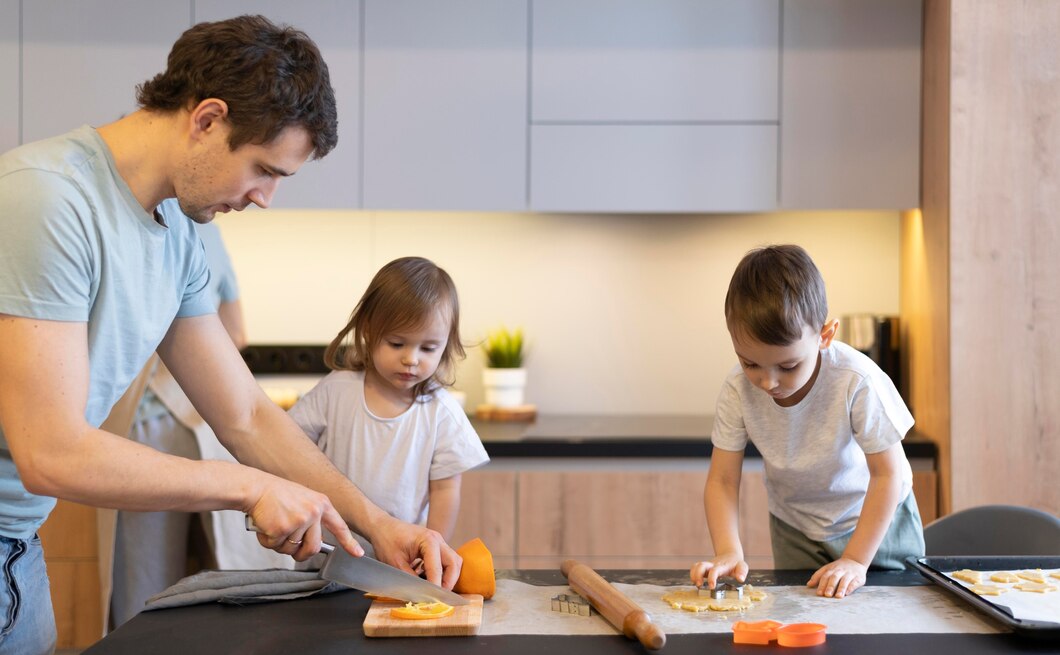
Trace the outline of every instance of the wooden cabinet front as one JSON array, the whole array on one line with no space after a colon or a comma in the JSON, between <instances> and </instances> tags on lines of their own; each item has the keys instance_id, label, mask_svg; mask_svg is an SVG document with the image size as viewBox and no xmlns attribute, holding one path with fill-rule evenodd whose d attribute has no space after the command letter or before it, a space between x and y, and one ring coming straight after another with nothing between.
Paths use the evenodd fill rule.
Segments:
<instances>
[{"instance_id":1,"label":"wooden cabinet front","mask_svg":"<svg viewBox=\"0 0 1060 655\"><path fill-rule=\"evenodd\" d=\"M491 551L496 569L516 568L516 529L515 520L517 489L517 473L510 471L492 471L487 469L465 473L462 477L460 509L451 544L455 548L476 537L481 539Z\"/></svg>"},{"instance_id":2,"label":"wooden cabinet front","mask_svg":"<svg viewBox=\"0 0 1060 655\"><path fill-rule=\"evenodd\" d=\"M685 464L655 468L649 463L615 469L613 465L564 459L522 470L517 460L496 460L484 469L464 474L460 516L452 543L456 546L473 537L481 537L493 553L496 568L556 568L564 559L575 558L597 568L622 568L682 569L714 554L703 509L703 493L707 472ZM752 569L773 567L766 488L760 462L748 461L742 476L739 507L740 535L746 558ZM935 470L915 470L914 489L924 525L937 518Z\"/></svg>"},{"instance_id":3,"label":"wooden cabinet front","mask_svg":"<svg viewBox=\"0 0 1060 655\"><path fill-rule=\"evenodd\" d=\"M520 567L524 558L540 563L551 559L557 564L567 557L590 561L603 568L625 568L634 560L648 568L669 568L680 562L679 568L687 567L697 558L710 554L710 542L700 503L706 472L674 471L574 471L532 471L519 474L518 530Z\"/></svg>"},{"instance_id":4,"label":"wooden cabinet front","mask_svg":"<svg viewBox=\"0 0 1060 655\"><path fill-rule=\"evenodd\" d=\"M54 510L39 531L44 551L57 630L57 649L85 648L103 637L97 534L96 509L59 499Z\"/></svg>"}]
</instances>

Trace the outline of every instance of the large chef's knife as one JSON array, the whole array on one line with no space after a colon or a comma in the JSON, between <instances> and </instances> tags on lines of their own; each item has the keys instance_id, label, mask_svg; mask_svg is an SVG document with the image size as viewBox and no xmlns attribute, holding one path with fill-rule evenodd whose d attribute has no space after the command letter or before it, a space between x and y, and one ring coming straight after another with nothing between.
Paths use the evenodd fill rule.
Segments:
<instances>
[{"instance_id":1,"label":"large chef's knife","mask_svg":"<svg viewBox=\"0 0 1060 655\"><path fill-rule=\"evenodd\" d=\"M366 556L356 557L351 555L342 548L322 542L320 551L328 555L320 571L321 578L373 594L411 602L441 602L453 606L470 604L468 600L460 595L420 578ZM249 515L245 518L247 530L259 532Z\"/></svg>"}]
</instances>

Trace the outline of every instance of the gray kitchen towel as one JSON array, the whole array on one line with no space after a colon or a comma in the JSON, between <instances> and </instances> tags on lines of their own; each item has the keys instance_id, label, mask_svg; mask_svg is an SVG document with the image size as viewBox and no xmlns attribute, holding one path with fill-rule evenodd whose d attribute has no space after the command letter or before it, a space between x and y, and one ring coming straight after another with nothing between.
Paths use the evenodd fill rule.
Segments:
<instances>
[{"instance_id":1,"label":"gray kitchen towel","mask_svg":"<svg viewBox=\"0 0 1060 655\"><path fill-rule=\"evenodd\" d=\"M319 571L294 571L283 569L227 571L208 570L186 577L164 591L148 599L143 611L169 608L213 602L240 605L294 599L349 589L345 586L323 580L319 576Z\"/></svg>"}]
</instances>

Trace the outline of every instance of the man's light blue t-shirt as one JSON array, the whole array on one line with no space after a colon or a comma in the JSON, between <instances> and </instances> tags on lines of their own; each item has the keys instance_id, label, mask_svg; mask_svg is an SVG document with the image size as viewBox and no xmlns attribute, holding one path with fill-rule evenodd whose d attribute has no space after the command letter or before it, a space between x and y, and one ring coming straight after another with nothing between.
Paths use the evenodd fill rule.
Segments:
<instances>
[{"instance_id":1,"label":"man's light blue t-shirt","mask_svg":"<svg viewBox=\"0 0 1060 655\"><path fill-rule=\"evenodd\" d=\"M94 128L84 126L64 135L22 146L0 157L0 313L47 320L86 323L90 378L85 417L90 425L99 427L160 342L175 318L213 313L215 308L207 287L209 273L199 236L174 199L165 201L155 211L162 223L144 210L118 172L109 150ZM41 525L56 502L53 498L34 495L25 490L0 430L0 535L28 539Z\"/></svg>"},{"instance_id":2,"label":"man's light blue t-shirt","mask_svg":"<svg viewBox=\"0 0 1060 655\"><path fill-rule=\"evenodd\" d=\"M210 274L210 281L206 290L210 295L212 305L218 308L221 304L233 302L239 299L239 288L232 262L222 239L220 231L215 222L203 224L193 224L202 242ZM169 408L156 396L149 383L137 408L134 424L170 414Z\"/></svg>"}]
</instances>

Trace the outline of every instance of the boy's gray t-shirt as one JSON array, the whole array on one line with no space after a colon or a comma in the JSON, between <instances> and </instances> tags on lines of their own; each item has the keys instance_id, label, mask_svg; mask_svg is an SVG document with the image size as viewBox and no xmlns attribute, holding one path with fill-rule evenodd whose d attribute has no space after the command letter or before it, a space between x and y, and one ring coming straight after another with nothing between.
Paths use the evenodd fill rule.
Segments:
<instances>
[{"instance_id":1,"label":"boy's gray t-shirt","mask_svg":"<svg viewBox=\"0 0 1060 655\"><path fill-rule=\"evenodd\" d=\"M206 290L209 274L200 238L174 199L164 201L155 212L166 224L162 225L143 209L118 173L109 150L94 128L84 126L69 133L16 148L0 157L0 313L54 321L86 322L90 380L85 415L88 424L99 427L164 336L174 318L207 314L216 311ZM44 521L56 500L31 494L23 486L4 437L0 431L0 535L16 538L30 538Z\"/></svg>"},{"instance_id":2,"label":"boy's gray t-shirt","mask_svg":"<svg viewBox=\"0 0 1060 655\"><path fill-rule=\"evenodd\" d=\"M846 344L837 341L821 352L821 369L811 391L794 407L780 407L770 396L751 384L738 364L726 380L719 395L712 435L713 446L728 451L742 451L749 440L762 455L770 512L815 541L825 541L849 534L856 526L870 478L865 455L882 452L902 440L914 421L889 377L870 358ZM912 489L912 472L907 460L902 456L902 499Z\"/></svg>"}]
</instances>

